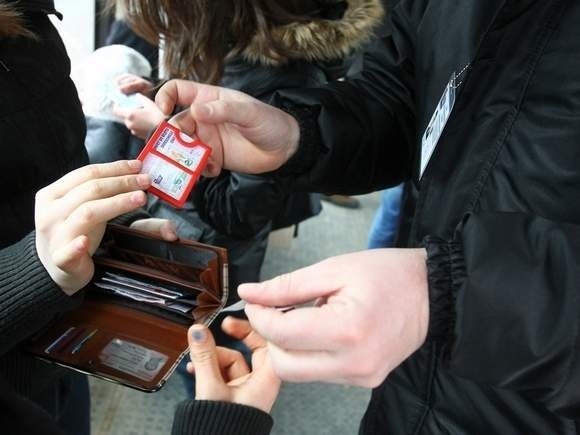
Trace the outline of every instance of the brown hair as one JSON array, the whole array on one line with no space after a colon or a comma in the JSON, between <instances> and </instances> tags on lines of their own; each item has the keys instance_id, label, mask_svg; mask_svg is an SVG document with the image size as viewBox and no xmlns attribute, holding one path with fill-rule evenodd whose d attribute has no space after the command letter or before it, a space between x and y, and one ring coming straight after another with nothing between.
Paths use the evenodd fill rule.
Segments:
<instances>
[{"instance_id":1,"label":"brown hair","mask_svg":"<svg viewBox=\"0 0 580 435\"><path fill-rule=\"evenodd\" d=\"M124 14L124 18L135 31L151 43L157 45L162 34L163 40L165 69L171 78L186 78L214 84L220 80L225 59L241 53L252 42L258 46L263 53L277 62L283 63L295 55L289 49L281 47L272 36L272 27L298 22L310 21L316 12L316 2L305 0L108 0L111 5L116 5Z\"/></svg>"},{"instance_id":2,"label":"brown hair","mask_svg":"<svg viewBox=\"0 0 580 435\"><path fill-rule=\"evenodd\" d=\"M34 34L30 30L26 29L24 20L19 12L15 7L0 0L0 38L9 37L16 37L20 36L34 38Z\"/></svg>"}]
</instances>

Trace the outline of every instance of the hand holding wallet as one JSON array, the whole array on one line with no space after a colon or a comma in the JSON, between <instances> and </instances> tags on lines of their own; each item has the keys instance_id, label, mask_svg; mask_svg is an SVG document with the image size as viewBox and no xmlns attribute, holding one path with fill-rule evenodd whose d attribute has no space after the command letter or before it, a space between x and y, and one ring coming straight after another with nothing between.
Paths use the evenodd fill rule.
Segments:
<instances>
[{"instance_id":1,"label":"hand holding wallet","mask_svg":"<svg viewBox=\"0 0 580 435\"><path fill-rule=\"evenodd\" d=\"M225 249L190 241L167 242L154 235L125 227L110 224L94 259L96 270L93 279L85 289L85 298L81 306L57 319L32 340L26 350L40 358L82 372L148 392L156 391L161 388L188 350L187 331L192 323L209 325L225 306L228 296L228 261Z\"/></svg>"}]
</instances>

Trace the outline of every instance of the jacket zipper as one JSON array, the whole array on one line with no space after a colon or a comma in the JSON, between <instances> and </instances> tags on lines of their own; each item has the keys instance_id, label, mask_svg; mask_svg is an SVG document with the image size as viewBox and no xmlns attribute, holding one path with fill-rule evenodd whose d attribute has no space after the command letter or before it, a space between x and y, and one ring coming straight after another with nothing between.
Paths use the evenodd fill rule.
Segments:
<instances>
[{"instance_id":1,"label":"jacket zipper","mask_svg":"<svg viewBox=\"0 0 580 435\"><path fill-rule=\"evenodd\" d=\"M9 67L0 59L0 65L6 72L10 72L11 71Z\"/></svg>"}]
</instances>

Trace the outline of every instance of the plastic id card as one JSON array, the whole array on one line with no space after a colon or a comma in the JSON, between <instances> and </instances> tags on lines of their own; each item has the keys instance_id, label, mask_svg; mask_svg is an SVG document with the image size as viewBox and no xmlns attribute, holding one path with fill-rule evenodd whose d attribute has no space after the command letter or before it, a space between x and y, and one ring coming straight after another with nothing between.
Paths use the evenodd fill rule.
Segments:
<instances>
[{"instance_id":1,"label":"plastic id card","mask_svg":"<svg viewBox=\"0 0 580 435\"><path fill-rule=\"evenodd\" d=\"M168 360L167 356L159 352L131 342L114 337L100 353L99 359L102 364L145 381L150 381L154 379Z\"/></svg>"},{"instance_id":2,"label":"plastic id card","mask_svg":"<svg viewBox=\"0 0 580 435\"><path fill-rule=\"evenodd\" d=\"M148 191L173 205L179 208L183 207L195 183L206 165L212 150L197 138L191 138L175 127L166 122L162 122L150 138L137 158L143 162L142 172L150 175L152 183Z\"/></svg>"}]
</instances>

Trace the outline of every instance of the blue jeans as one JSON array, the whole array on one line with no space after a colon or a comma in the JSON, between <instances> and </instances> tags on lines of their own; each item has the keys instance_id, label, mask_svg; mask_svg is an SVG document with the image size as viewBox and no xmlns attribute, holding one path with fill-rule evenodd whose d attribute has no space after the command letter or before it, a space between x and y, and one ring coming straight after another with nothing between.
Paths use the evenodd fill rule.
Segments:
<instances>
[{"instance_id":1,"label":"blue jeans","mask_svg":"<svg viewBox=\"0 0 580 435\"><path fill-rule=\"evenodd\" d=\"M374 218L369 235L368 249L381 248L385 248L393 246L397 232L399 221L399 217L401 210L401 205L403 189L403 184L384 190L381 196L381 202Z\"/></svg>"}]
</instances>

